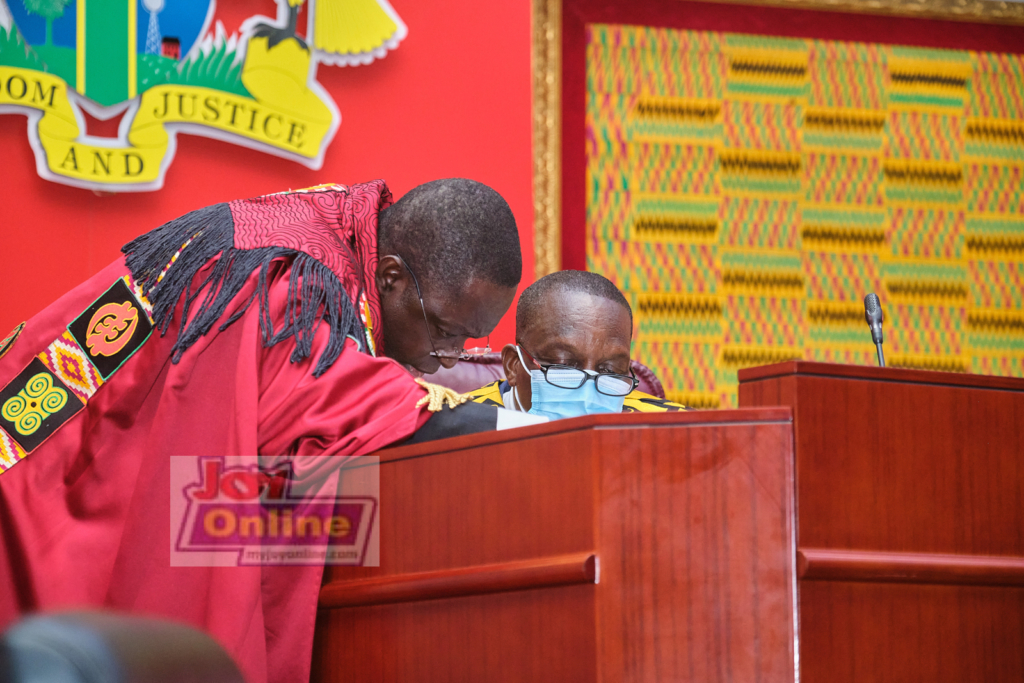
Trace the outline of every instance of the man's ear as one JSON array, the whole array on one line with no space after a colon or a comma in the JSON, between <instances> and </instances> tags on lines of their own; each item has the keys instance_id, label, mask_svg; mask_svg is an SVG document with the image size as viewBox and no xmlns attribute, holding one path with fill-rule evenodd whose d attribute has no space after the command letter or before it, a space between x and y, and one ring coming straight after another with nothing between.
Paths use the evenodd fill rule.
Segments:
<instances>
[{"instance_id":1,"label":"man's ear","mask_svg":"<svg viewBox=\"0 0 1024 683\"><path fill-rule=\"evenodd\" d=\"M516 386L517 377L521 367L521 363L516 352L516 347L512 344L506 344L502 350L502 362L505 378L511 386Z\"/></svg>"},{"instance_id":2,"label":"man's ear","mask_svg":"<svg viewBox=\"0 0 1024 683\"><path fill-rule=\"evenodd\" d=\"M400 259L394 255L381 256L378 262L375 275L378 291L382 293L389 292L396 290L402 290L407 284L407 271Z\"/></svg>"}]
</instances>

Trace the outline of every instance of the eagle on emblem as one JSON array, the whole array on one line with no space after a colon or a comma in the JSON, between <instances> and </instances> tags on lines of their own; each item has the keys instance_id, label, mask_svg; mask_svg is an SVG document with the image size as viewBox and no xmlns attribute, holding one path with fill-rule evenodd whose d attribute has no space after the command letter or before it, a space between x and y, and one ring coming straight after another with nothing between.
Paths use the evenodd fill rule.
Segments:
<instances>
[{"instance_id":1,"label":"eagle on emblem","mask_svg":"<svg viewBox=\"0 0 1024 683\"><path fill-rule=\"evenodd\" d=\"M405 24L386 0L278 0L280 25L261 23L253 25L253 37L267 37L271 49L284 40L295 39L302 47L315 49L322 63L337 65L365 64L384 56L389 49L395 49L408 32ZM303 4L307 5L308 20L305 41L298 37L296 31L299 11Z\"/></svg>"}]
</instances>

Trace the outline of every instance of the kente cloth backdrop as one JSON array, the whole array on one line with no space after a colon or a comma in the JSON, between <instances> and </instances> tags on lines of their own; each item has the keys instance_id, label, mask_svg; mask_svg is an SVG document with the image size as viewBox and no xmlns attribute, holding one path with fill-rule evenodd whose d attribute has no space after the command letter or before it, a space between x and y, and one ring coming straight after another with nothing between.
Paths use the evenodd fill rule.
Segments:
<instances>
[{"instance_id":1,"label":"kente cloth backdrop","mask_svg":"<svg viewBox=\"0 0 1024 683\"><path fill-rule=\"evenodd\" d=\"M586 181L588 269L607 275L630 296L635 312L634 356L654 369L665 385L669 399L701 407L736 406L737 368L796 358L855 364L875 364L875 352L864 319L863 296L876 291L885 312L885 344L889 366L1019 376L1024 373L1024 57L1017 55L601 24L587 27Z\"/></svg>"}]
</instances>

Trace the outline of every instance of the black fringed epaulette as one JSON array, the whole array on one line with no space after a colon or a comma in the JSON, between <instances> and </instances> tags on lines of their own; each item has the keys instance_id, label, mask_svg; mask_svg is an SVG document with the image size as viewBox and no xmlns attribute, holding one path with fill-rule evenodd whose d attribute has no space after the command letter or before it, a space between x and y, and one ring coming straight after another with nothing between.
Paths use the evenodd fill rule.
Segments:
<instances>
[{"instance_id":1,"label":"black fringed epaulette","mask_svg":"<svg viewBox=\"0 0 1024 683\"><path fill-rule=\"evenodd\" d=\"M248 299L237 303L229 317L217 328L221 332L238 320L258 296L262 342L267 348L293 336L296 344L290 361L299 362L311 355L314 335L321 319L329 325L330 338L312 373L318 377L336 361L343 349L346 337L352 337L364 352L363 329L354 306L335 273L313 257L301 251L279 247L239 249L234 246L234 224L229 204L221 203L202 208L175 219L131 241L122 248L128 268L153 306L153 316L157 328L163 336L169 327L179 301L185 296L178 334L172 353L172 362L177 363L185 351L209 330L225 313L254 271L259 270L257 287ZM284 326L276 332L269 308L268 268L274 259L292 259ZM209 274L193 289L194 276L212 259L217 259Z\"/></svg>"}]
</instances>

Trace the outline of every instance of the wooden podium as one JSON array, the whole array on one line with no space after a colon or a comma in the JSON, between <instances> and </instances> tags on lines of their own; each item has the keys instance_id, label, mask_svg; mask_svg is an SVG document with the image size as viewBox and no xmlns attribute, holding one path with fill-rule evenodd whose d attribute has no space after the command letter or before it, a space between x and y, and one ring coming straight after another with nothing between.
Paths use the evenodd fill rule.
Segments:
<instances>
[{"instance_id":1,"label":"wooden podium","mask_svg":"<svg viewBox=\"0 0 1024 683\"><path fill-rule=\"evenodd\" d=\"M503 432L468 436L381 452L380 568L329 568L321 590L312 681L490 682L577 681L737 681L788 682L794 680L795 553L793 519L792 424L789 408L591 416Z\"/></svg>"},{"instance_id":2,"label":"wooden podium","mask_svg":"<svg viewBox=\"0 0 1024 683\"><path fill-rule=\"evenodd\" d=\"M791 406L794 417L797 486L801 680L806 683L863 683L867 681L989 682L1024 681L1024 380L907 370L835 365L797 361L739 371L740 407Z\"/></svg>"}]
</instances>

